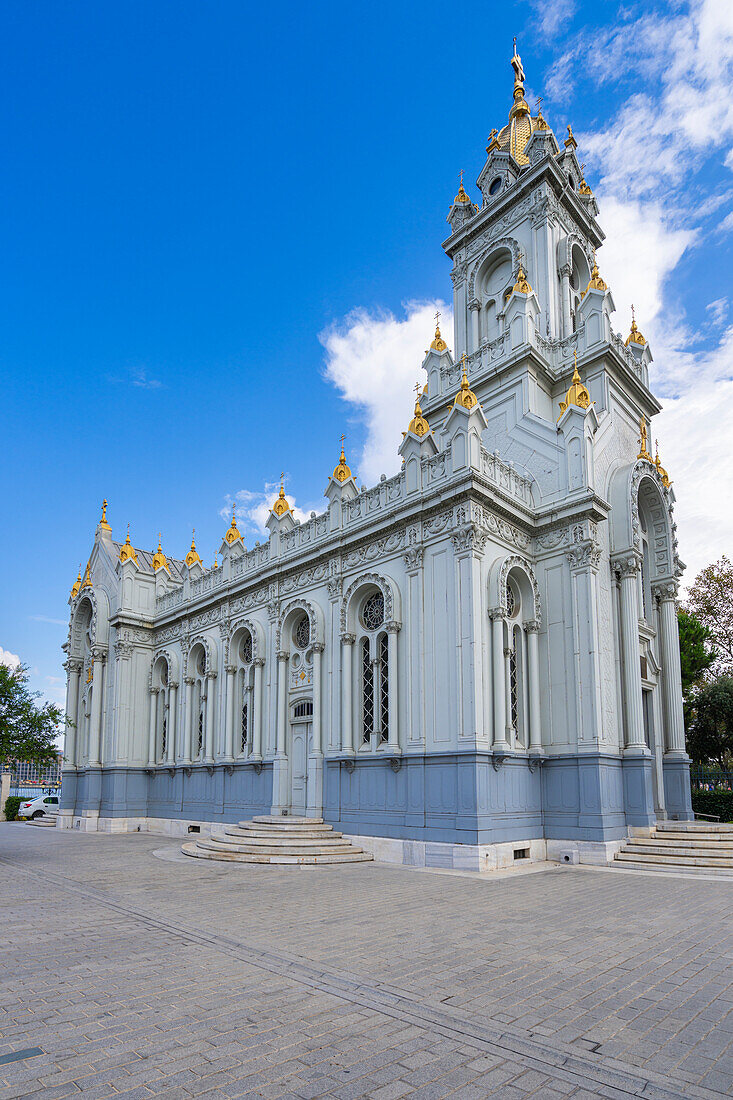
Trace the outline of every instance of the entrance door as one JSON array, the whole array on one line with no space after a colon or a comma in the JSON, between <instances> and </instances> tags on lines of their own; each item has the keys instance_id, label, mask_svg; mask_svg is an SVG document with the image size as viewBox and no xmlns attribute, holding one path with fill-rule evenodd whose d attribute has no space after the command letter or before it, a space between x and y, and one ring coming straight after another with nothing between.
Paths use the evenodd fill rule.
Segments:
<instances>
[{"instance_id":1,"label":"entrance door","mask_svg":"<svg viewBox=\"0 0 733 1100\"><path fill-rule=\"evenodd\" d=\"M307 804L308 766L308 756L311 743L312 722L293 722L291 729L291 812L293 816L305 816Z\"/></svg>"}]
</instances>

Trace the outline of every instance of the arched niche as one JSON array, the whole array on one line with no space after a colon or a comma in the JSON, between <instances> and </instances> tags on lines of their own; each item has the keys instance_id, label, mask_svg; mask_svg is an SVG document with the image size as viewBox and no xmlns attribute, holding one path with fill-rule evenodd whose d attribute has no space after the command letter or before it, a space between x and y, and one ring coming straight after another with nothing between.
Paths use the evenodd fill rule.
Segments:
<instances>
[{"instance_id":1,"label":"arched niche","mask_svg":"<svg viewBox=\"0 0 733 1100\"><path fill-rule=\"evenodd\" d=\"M324 620L323 613L319 606L313 602L303 599L296 598L286 604L282 610L277 630L277 652L289 655L294 644L295 637L294 632L296 628L300 630L298 648L306 648L299 644L305 641L305 631L301 624L305 617L308 624L308 640L307 645L324 645Z\"/></svg>"},{"instance_id":2,"label":"arched niche","mask_svg":"<svg viewBox=\"0 0 733 1100\"><path fill-rule=\"evenodd\" d=\"M351 582L344 594L341 607L340 623L341 633L354 633L356 629L359 605L370 592L377 591L381 592L384 600L384 610L385 622L394 622L401 623L401 603L399 589L391 578L375 573L369 573L362 575Z\"/></svg>"}]
</instances>

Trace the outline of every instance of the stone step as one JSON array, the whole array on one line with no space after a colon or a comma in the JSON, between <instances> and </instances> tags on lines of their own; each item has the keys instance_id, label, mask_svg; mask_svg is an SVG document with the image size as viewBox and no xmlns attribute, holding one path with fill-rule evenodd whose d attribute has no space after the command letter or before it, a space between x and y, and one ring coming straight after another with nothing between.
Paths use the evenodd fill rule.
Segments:
<instances>
[{"instance_id":1,"label":"stone step","mask_svg":"<svg viewBox=\"0 0 733 1100\"><path fill-rule=\"evenodd\" d=\"M733 838L711 835L703 835L692 837L682 834L665 834L653 833L650 839L640 837L630 838L626 843L630 844L647 843L652 843L666 846L671 845L683 848L693 849L700 846L709 846L721 851L733 851Z\"/></svg>"},{"instance_id":2,"label":"stone step","mask_svg":"<svg viewBox=\"0 0 733 1100\"><path fill-rule=\"evenodd\" d=\"M199 858L233 862L294 865L308 865L338 863L351 863L373 861L373 856L369 853L357 849L353 849L343 852L320 855L268 855L248 853L242 853L234 851L210 851L196 843L186 843L182 845L182 850L185 855Z\"/></svg>"},{"instance_id":3,"label":"stone step","mask_svg":"<svg viewBox=\"0 0 733 1100\"><path fill-rule=\"evenodd\" d=\"M280 854L289 856L339 854L360 851L347 843L342 845L322 845L315 843L297 846L293 845L260 845L221 843L212 838L211 840L198 840L197 845L211 851L228 852L237 852L266 855L276 855Z\"/></svg>"},{"instance_id":4,"label":"stone step","mask_svg":"<svg viewBox=\"0 0 733 1100\"><path fill-rule=\"evenodd\" d=\"M622 850L616 854L615 859L621 862L633 861L649 865L706 866L712 868L729 868L733 870L733 859L722 857L715 858L699 856L657 854L659 853L647 854L635 851Z\"/></svg>"},{"instance_id":5,"label":"stone step","mask_svg":"<svg viewBox=\"0 0 733 1100\"><path fill-rule=\"evenodd\" d=\"M292 838L285 840L263 837L248 837L244 836L232 837L231 835L212 832L210 838L218 843L244 845L253 848L261 847L280 848L291 848L295 850L315 846L337 849L343 847L349 847L351 842L343 837L337 838L326 837Z\"/></svg>"},{"instance_id":6,"label":"stone step","mask_svg":"<svg viewBox=\"0 0 733 1100\"><path fill-rule=\"evenodd\" d=\"M289 824L300 825L323 825L325 820L321 817L299 817L286 815L282 816L261 815L256 816L251 819L255 824L260 824L285 825ZM240 826L248 824L248 822L239 822Z\"/></svg>"},{"instance_id":7,"label":"stone step","mask_svg":"<svg viewBox=\"0 0 733 1100\"><path fill-rule=\"evenodd\" d=\"M285 837L313 833L319 835L328 835L333 832L333 826L329 825L313 826L302 825L294 826L271 826L256 824L241 823L229 827L249 832L256 832L268 835Z\"/></svg>"},{"instance_id":8,"label":"stone step","mask_svg":"<svg viewBox=\"0 0 733 1100\"><path fill-rule=\"evenodd\" d=\"M714 833L728 833L733 835L733 823L709 822L676 822L669 821L665 822L658 822L655 827L656 831L667 832L684 832L696 834L700 831Z\"/></svg>"},{"instance_id":9,"label":"stone step","mask_svg":"<svg viewBox=\"0 0 733 1100\"><path fill-rule=\"evenodd\" d=\"M657 864L632 860L617 860L611 866L620 871L633 870L653 871L660 874L676 874L683 873L691 875L713 875L717 878L733 878L733 869L722 867L711 868L702 866L692 865L688 862Z\"/></svg>"},{"instance_id":10,"label":"stone step","mask_svg":"<svg viewBox=\"0 0 733 1100\"><path fill-rule=\"evenodd\" d=\"M223 832L227 835L235 837L258 837L278 840L282 838L284 840L306 838L316 838L320 839L341 838L343 834L335 831L330 827L322 829L301 829L288 832L282 832L264 827L254 827L248 828L237 826L226 826Z\"/></svg>"},{"instance_id":11,"label":"stone step","mask_svg":"<svg viewBox=\"0 0 733 1100\"><path fill-rule=\"evenodd\" d=\"M693 847L681 847L671 843L667 844L661 844L654 841L643 842L636 841L626 846L622 851L632 856L644 853L666 858L673 857L684 859L703 858L709 858L723 865L727 862L733 865L733 851L723 850L698 845Z\"/></svg>"},{"instance_id":12,"label":"stone step","mask_svg":"<svg viewBox=\"0 0 733 1100\"><path fill-rule=\"evenodd\" d=\"M35 819L29 819L27 823L37 827L47 827L56 828L56 816L45 815Z\"/></svg>"}]
</instances>

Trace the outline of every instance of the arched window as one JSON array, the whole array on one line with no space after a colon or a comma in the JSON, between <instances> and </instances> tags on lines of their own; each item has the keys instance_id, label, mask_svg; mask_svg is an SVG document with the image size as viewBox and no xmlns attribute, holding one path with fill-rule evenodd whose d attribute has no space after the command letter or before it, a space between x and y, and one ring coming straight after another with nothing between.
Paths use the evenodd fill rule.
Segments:
<instances>
[{"instance_id":1,"label":"arched window","mask_svg":"<svg viewBox=\"0 0 733 1100\"><path fill-rule=\"evenodd\" d=\"M529 747L528 699L527 656L528 645L525 623L534 617L533 601L526 576L518 571L515 576L511 571L507 578L504 593L506 612L505 632L507 721L510 730L509 737L512 746L521 749Z\"/></svg>"},{"instance_id":2,"label":"arched window","mask_svg":"<svg viewBox=\"0 0 733 1100\"><path fill-rule=\"evenodd\" d=\"M193 759L199 759L203 757L205 740L207 682L206 678L207 666L206 652L203 646L199 646L194 657L193 715L194 721L194 734Z\"/></svg>"},{"instance_id":3,"label":"arched window","mask_svg":"<svg viewBox=\"0 0 733 1100\"><path fill-rule=\"evenodd\" d=\"M362 602L358 617L359 632L358 641L359 665L360 745L362 752L377 748L388 741L389 729L388 641L385 626L385 613L384 596L378 589L367 594Z\"/></svg>"},{"instance_id":4,"label":"arched window","mask_svg":"<svg viewBox=\"0 0 733 1100\"><path fill-rule=\"evenodd\" d=\"M311 625L308 615L303 611L293 622L291 635L290 670L290 690L294 692L313 687L313 650L311 634Z\"/></svg>"},{"instance_id":5,"label":"arched window","mask_svg":"<svg viewBox=\"0 0 733 1100\"><path fill-rule=\"evenodd\" d=\"M239 710L238 736L235 741L235 753L240 756L246 756L251 751L253 726L254 668L253 664L254 650L253 639L248 629L240 637L237 647L237 674Z\"/></svg>"},{"instance_id":6,"label":"arched window","mask_svg":"<svg viewBox=\"0 0 733 1100\"><path fill-rule=\"evenodd\" d=\"M155 759L160 763L165 762L168 744L169 690L169 672L168 663L165 657L159 657L153 667L153 687L156 692L155 705Z\"/></svg>"}]
</instances>

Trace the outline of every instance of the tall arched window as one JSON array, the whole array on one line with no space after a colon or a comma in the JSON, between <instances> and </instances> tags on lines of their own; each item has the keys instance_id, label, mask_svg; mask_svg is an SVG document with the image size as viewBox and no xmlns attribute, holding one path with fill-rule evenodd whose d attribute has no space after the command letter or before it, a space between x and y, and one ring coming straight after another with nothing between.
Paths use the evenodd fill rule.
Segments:
<instances>
[{"instance_id":1,"label":"tall arched window","mask_svg":"<svg viewBox=\"0 0 733 1100\"><path fill-rule=\"evenodd\" d=\"M168 743L169 715L169 672L168 663L165 657L159 657L153 668L153 687L156 692L155 707L155 759L160 763L164 762L167 753Z\"/></svg>"},{"instance_id":2,"label":"tall arched window","mask_svg":"<svg viewBox=\"0 0 733 1100\"><path fill-rule=\"evenodd\" d=\"M238 669L237 673L238 685L237 697L239 701L239 721L235 728L239 733L235 739L235 753L240 756L247 756L251 750L253 725L254 670L253 661L254 652L252 636L247 629L240 639L238 647Z\"/></svg>"},{"instance_id":3,"label":"tall arched window","mask_svg":"<svg viewBox=\"0 0 733 1100\"><path fill-rule=\"evenodd\" d=\"M203 646L199 646L195 653L194 659L193 712L193 760L203 758L205 739L207 684L206 674L207 668L206 652Z\"/></svg>"},{"instance_id":4,"label":"tall arched window","mask_svg":"<svg viewBox=\"0 0 733 1100\"><path fill-rule=\"evenodd\" d=\"M507 674L508 725L511 731L511 743L518 748L527 748L529 744L527 716L527 678L525 672L527 665L527 643L524 625L525 610L521 588L516 579L510 575L507 579L505 598L507 610L507 649L508 653Z\"/></svg>"},{"instance_id":5,"label":"tall arched window","mask_svg":"<svg viewBox=\"0 0 733 1100\"><path fill-rule=\"evenodd\" d=\"M389 698L388 641L385 626L385 607L382 591L369 592L363 599L358 616L359 633L358 637L359 657L360 745L362 751L373 750L386 743L389 737Z\"/></svg>"}]
</instances>

